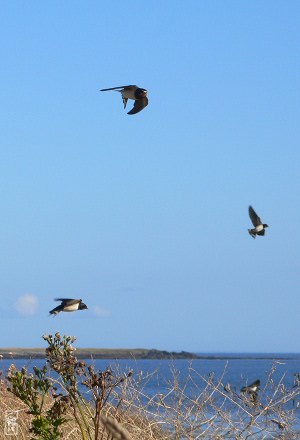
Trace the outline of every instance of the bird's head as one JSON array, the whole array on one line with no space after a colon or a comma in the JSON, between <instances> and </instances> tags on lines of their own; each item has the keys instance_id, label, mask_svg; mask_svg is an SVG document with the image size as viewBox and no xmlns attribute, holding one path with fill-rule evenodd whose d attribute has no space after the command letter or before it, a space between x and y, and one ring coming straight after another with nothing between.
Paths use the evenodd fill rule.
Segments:
<instances>
[{"instance_id":1,"label":"bird's head","mask_svg":"<svg viewBox=\"0 0 300 440\"><path fill-rule=\"evenodd\" d=\"M147 97L147 93L148 93L146 89L140 88L138 88L135 93L135 95L137 99L141 99Z\"/></svg>"},{"instance_id":2,"label":"bird's head","mask_svg":"<svg viewBox=\"0 0 300 440\"><path fill-rule=\"evenodd\" d=\"M79 305L79 308L77 309L81 310L88 309L88 308L85 303L81 302Z\"/></svg>"},{"instance_id":3,"label":"bird's head","mask_svg":"<svg viewBox=\"0 0 300 440\"><path fill-rule=\"evenodd\" d=\"M269 225L267 224L263 224L264 229L265 228L269 227Z\"/></svg>"}]
</instances>

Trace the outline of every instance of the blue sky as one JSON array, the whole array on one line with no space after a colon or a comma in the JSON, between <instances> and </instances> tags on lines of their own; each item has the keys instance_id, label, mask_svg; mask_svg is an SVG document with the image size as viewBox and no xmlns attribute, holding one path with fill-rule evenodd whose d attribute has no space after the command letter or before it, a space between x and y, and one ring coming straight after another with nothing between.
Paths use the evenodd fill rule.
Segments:
<instances>
[{"instance_id":1,"label":"blue sky","mask_svg":"<svg viewBox=\"0 0 300 440\"><path fill-rule=\"evenodd\" d=\"M188 1L140 2L54 1L2 1L0 9L1 67L0 71L1 131L0 189L1 211L0 246L1 346L43 346L42 334L56 331L77 336L79 347L138 347L205 352L280 352L299 351L298 336L300 300L299 109L299 35L300 3L296 1ZM129 117L123 109L120 95L114 92L101 93L98 89L134 83L149 90L149 106L139 114ZM88 311L48 317L56 297L82 298L89 307ZM247 213L250 203L269 226L265 237L251 238L246 230L252 225Z\"/></svg>"}]
</instances>

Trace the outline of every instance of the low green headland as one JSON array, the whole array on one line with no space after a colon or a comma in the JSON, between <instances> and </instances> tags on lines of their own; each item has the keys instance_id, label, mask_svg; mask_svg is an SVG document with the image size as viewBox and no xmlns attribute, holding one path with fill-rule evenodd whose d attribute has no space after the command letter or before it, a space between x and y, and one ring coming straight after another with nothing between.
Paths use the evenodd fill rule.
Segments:
<instances>
[{"instance_id":1,"label":"low green headland","mask_svg":"<svg viewBox=\"0 0 300 440\"><path fill-rule=\"evenodd\" d=\"M131 349L86 348L85 348L76 348L76 357L80 359L154 359L194 359L217 360L252 359L281 360L294 358L299 360L299 354L291 355L288 356L275 354L266 354L262 355L252 354L245 355L241 354L231 355L221 354L197 354L185 351L179 351L181 352L152 349L139 348ZM11 347L9 348L0 348L0 359L18 359L22 358L27 359L43 359L45 356L45 352L43 348L17 348Z\"/></svg>"},{"instance_id":2,"label":"low green headland","mask_svg":"<svg viewBox=\"0 0 300 440\"><path fill-rule=\"evenodd\" d=\"M199 359L196 354L184 351L179 352L151 349L115 349L93 348L76 348L76 357L80 359L87 359L91 358L98 359ZM5 359L35 358L36 359L45 357L45 348L0 348L0 358Z\"/></svg>"}]
</instances>

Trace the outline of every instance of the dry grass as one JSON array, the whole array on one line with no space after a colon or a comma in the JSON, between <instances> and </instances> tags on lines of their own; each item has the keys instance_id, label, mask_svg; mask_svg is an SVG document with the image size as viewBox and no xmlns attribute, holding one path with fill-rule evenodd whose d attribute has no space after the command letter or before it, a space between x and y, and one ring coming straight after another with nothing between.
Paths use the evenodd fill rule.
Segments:
<instances>
[{"instance_id":1,"label":"dry grass","mask_svg":"<svg viewBox=\"0 0 300 440\"><path fill-rule=\"evenodd\" d=\"M190 372L184 383L180 383L178 378L179 372L173 370L173 381L169 385L167 392L150 397L145 394L142 381L138 379L125 384L121 392L114 396L114 405L108 404L101 414L101 425L99 431L98 439L105 440L117 439L122 440L159 440L184 439L188 440L207 439L219 440L224 439L280 439L285 440L300 439L300 434L296 427L296 409L291 402L298 397L300 392L297 388L289 390L284 389L282 380L275 385L272 379L274 370L270 372L266 385L262 390L258 402L254 403L248 397L232 391L228 385L224 386L223 377L216 379L212 376L206 378L198 374L191 367ZM2 380L0 390L0 439L14 438L27 440L33 437L30 433L31 417L27 412L27 407L23 402L8 391L6 382ZM69 408L66 415L67 420L62 427L61 439L78 440L83 438L71 408ZM5 420L4 413L9 410L18 411L18 437L4 437ZM92 403L82 403L82 409L88 422L92 438L94 431L93 418L96 414ZM187 386L194 384L193 396L186 392ZM50 396L45 405L45 411L52 401Z\"/></svg>"},{"instance_id":2,"label":"dry grass","mask_svg":"<svg viewBox=\"0 0 300 440\"><path fill-rule=\"evenodd\" d=\"M161 430L148 417L142 407L137 411L126 412L121 409L111 405L107 405L101 416L101 421L100 432L98 438L102 440L110 440L114 439L127 440L132 440L136 439L147 440L151 439L156 440L164 438L169 440L169 437L163 436ZM30 431L32 417L28 412L28 407L18 398L7 389L9 384L4 380L2 380L0 386L0 440L4 439L15 438L22 440L28 440L33 436ZM73 409L70 407L65 415L66 421L63 425L61 435L61 440L78 440L83 438L79 427L74 417ZM4 435L6 426L5 427L6 413L13 412L17 414L17 427L18 433L17 437L13 436ZM94 406L90 401L82 402L81 409L89 425L90 432L94 435L94 424L95 410ZM46 411L51 407L53 400L49 395L44 404L44 411Z\"/></svg>"},{"instance_id":3,"label":"dry grass","mask_svg":"<svg viewBox=\"0 0 300 440\"><path fill-rule=\"evenodd\" d=\"M8 411L18 411L17 415L19 428L18 429L18 439L22 439L27 440L29 439L30 417L27 413L27 406L23 403L11 393L7 391L6 383L3 381L1 381L0 388L0 415L1 413L0 422L0 439L4 439L5 427L5 423L6 415ZM5 439L9 438L7 435Z\"/></svg>"},{"instance_id":4,"label":"dry grass","mask_svg":"<svg viewBox=\"0 0 300 440\"><path fill-rule=\"evenodd\" d=\"M115 418L104 416L102 416L101 419L104 426L107 431L111 434L114 439L121 440L132 440L132 438L129 433Z\"/></svg>"},{"instance_id":5,"label":"dry grass","mask_svg":"<svg viewBox=\"0 0 300 440\"><path fill-rule=\"evenodd\" d=\"M61 350L60 340L57 336L57 350L47 355L56 371L65 376L65 382L47 375L47 380L51 385L46 394L37 397L43 401L42 415L48 418L47 411L63 395L66 411L63 415L65 422L60 426L61 433L55 439L70 440L198 440L219 440L223 439L242 440L251 439L264 440L299 440L300 436L297 403L300 397L300 388L299 383L289 390L284 387L284 377L275 383L276 362L266 377L261 381L265 384L255 396L235 390L233 386L225 382L226 368L220 378L213 375L203 376L190 365L188 374L184 377L174 368L172 378L166 385L164 393L159 393L153 396L147 394L147 385L154 375L142 375L108 370L101 372L95 371L93 365L86 366L84 362L77 362L72 349L68 344ZM14 382L3 379L0 385L0 439L16 438L28 440L32 438L53 439L54 437L35 436L30 432L33 416L28 413L29 406L24 403L30 392L23 394L23 399L17 397L6 388ZM18 436L4 437L6 411L17 411ZM34 374L25 372L16 372L30 381L34 379ZM78 387L79 383L86 391L82 393ZM53 387L60 385L59 391L55 391ZM17 370L11 369L12 378ZM88 400L84 397L87 391Z\"/></svg>"}]
</instances>

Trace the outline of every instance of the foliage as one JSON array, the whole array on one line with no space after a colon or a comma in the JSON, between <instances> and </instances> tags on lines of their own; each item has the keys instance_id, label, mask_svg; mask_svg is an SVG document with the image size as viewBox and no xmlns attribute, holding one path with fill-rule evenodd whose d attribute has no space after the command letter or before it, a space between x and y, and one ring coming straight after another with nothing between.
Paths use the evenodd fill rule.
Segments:
<instances>
[{"instance_id":1,"label":"foliage","mask_svg":"<svg viewBox=\"0 0 300 440\"><path fill-rule=\"evenodd\" d=\"M10 383L8 390L20 399L28 408L28 412L33 416L30 431L35 435L34 439L56 440L61 438L61 427L67 420L64 416L68 407L72 412L81 433L82 439L98 439L100 431L101 420L100 416L105 406L109 404L112 395L122 383L130 377L132 372L126 374L115 376L111 370L95 372L93 364L87 366L86 361L78 361L72 344L76 339L70 336L61 337L59 333L53 335L44 335L43 339L49 344L46 350L46 365L40 369L34 366L33 373L28 373L24 367L19 372L13 367L8 371L7 379ZM93 398L93 407L83 398L83 392L79 389L79 385L88 390ZM45 410L45 401L51 397L51 407ZM53 372L57 374L57 378L51 377ZM90 424L89 420L92 420L93 430Z\"/></svg>"},{"instance_id":2,"label":"foliage","mask_svg":"<svg viewBox=\"0 0 300 440\"><path fill-rule=\"evenodd\" d=\"M31 418L28 422L32 438L42 440L70 439L97 440L128 439L151 440L210 440L232 439L236 440L257 439L274 439L295 440L300 438L299 425L297 415L300 394L299 377L296 377L294 386L288 390L284 385L284 376L277 383L273 377L277 367L276 362L265 378L260 378L263 385L256 393L242 393L232 384L226 383L226 367L221 377L216 377L213 373L206 376L194 369L191 361L188 374L184 376L173 367L173 379L162 384L165 391L152 396L147 394L147 384L155 379L155 373L145 375L141 373L133 375L132 371L120 373L117 368L108 368L103 371L96 371L93 362L89 365L75 356L76 349L72 347L75 337L55 335L45 335L43 339L47 342L46 355L46 364L40 369L34 367L32 373L28 373L25 368L18 371L11 365L7 376L9 393L25 407ZM0 408L7 399L7 390L4 381L0 382ZM87 392L90 399L84 398ZM27 439L28 435L24 434L23 438Z\"/></svg>"},{"instance_id":3,"label":"foliage","mask_svg":"<svg viewBox=\"0 0 300 440\"><path fill-rule=\"evenodd\" d=\"M55 389L50 379L46 377L47 371L46 365L41 369L34 367L33 372L28 374L24 367L19 372L12 366L9 370L7 378L10 383L9 391L10 391L27 405L29 414L33 415L32 424L30 431L35 435L35 438L49 440L56 440L60 438L60 427L65 421L64 415L66 411L67 399L64 395L59 397L54 394ZM50 408L44 411L45 402L51 391L53 399Z\"/></svg>"}]
</instances>

